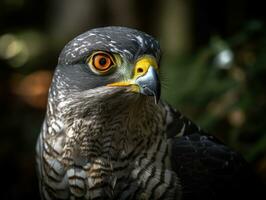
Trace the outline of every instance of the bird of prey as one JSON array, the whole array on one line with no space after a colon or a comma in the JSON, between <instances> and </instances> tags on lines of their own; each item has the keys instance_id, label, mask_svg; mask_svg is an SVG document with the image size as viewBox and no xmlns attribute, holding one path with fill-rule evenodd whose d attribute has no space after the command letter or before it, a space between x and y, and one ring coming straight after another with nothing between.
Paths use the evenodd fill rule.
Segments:
<instances>
[{"instance_id":1,"label":"bird of prey","mask_svg":"<svg viewBox=\"0 0 266 200\"><path fill-rule=\"evenodd\" d=\"M156 200L215 199L228 199L243 190L242 185L247 184L245 177L246 163L240 155L213 137L207 134L191 121L160 98L160 58L161 54L158 41L148 34L134 29L123 27L104 27L90 30L76 37L65 46L60 55L49 92L47 111L37 143L37 168L42 199L76 199L145 200L152 199Z\"/></svg>"}]
</instances>

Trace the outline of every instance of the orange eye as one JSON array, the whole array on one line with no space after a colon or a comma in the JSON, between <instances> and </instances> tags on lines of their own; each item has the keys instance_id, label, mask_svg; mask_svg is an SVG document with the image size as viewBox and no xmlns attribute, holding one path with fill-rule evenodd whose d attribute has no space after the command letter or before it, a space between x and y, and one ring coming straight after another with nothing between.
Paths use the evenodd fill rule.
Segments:
<instances>
[{"instance_id":1,"label":"orange eye","mask_svg":"<svg viewBox=\"0 0 266 200\"><path fill-rule=\"evenodd\" d=\"M114 64L110 55L105 53L97 53L99 54L95 54L93 57L92 63L95 69L100 72L105 72L109 70L112 66Z\"/></svg>"}]
</instances>

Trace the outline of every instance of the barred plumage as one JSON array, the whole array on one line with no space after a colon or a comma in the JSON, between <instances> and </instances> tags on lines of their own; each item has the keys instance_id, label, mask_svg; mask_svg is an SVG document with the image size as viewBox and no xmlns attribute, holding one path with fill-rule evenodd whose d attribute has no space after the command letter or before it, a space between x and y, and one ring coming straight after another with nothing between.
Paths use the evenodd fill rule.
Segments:
<instances>
[{"instance_id":1,"label":"barred plumage","mask_svg":"<svg viewBox=\"0 0 266 200\"><path fill-rule=\"evenodd\" d=\"M79 36L69 43L61 53L49 93L47 112L37 144L37 160L41 194L44 199L116 199L121 200L132 199L155 199L180 200L191 196L195 197L200 193L194 193L195 186L191 187L188 183L189 176L201 175L204 170L202 186L211 187L207 180L212 180L212 171L205 172L207 168L223 171L227 177L233 177L244 164L239 155L218 142L212 137L207 136L195 125L189 120L171 108L168 104L161 100L157 103L160 92L160 86L157 73L160 56L160 49L157 41L147 34L131 29L119 27L109 27L91 30ZM91 68L94 62L89 62L98 51L103 56L111 55L111 59L114 63L111 70L107 74L96 73ZM202 171L193 170L198 166L189 166L190 162L198 156L199 151L201 160L208 158L208 162L201 162ZM216 162L222 163L221 167L211 165ZM213 160L216 154L221 156ZM101 63L106 64L106 59ZM195 142L195 134L198 138ZM183 154L188 156L183 158Z\"/></svg>"}]
</instances>

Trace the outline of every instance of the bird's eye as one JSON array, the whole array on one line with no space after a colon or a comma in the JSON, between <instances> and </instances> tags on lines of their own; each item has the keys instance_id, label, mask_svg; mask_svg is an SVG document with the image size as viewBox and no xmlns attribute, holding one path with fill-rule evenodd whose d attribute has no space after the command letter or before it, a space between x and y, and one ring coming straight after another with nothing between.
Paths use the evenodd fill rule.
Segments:
<instances>
[{"instance_id":1,"label":"bird's eye","mask_svg":"<svg viewBox=\"0 0 266 200\"><path fill-rule=\"evenodd\" d=\"M91 59L91 64L94 69L93 70L98 72L100 73L104 73L110 70L114 64L112 56L110 54L103 52L99 52L94 54Z\"/></svg>"}]
</instances>

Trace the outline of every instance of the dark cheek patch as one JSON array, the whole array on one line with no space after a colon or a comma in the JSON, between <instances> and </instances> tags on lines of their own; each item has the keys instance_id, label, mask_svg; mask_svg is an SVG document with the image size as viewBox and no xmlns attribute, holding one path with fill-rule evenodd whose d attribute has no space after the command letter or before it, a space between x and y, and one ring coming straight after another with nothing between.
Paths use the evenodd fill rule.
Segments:
<instances>
[{"instance_id":1,"label":"dark cheek patch","mask_svg":"<svg viewBox=\"0 0 266 200\"><path fill-rule=\"evenodd\" d=\"M108 75L102 76L94 74L93 72L89 70L87 65L85 64L77 64L72 66L64 65L59 65L58 68L57 76L60 77L67 77L62 80L61 78L60 83L65 82L65 86L72 90L81 91L92 89L103 86L118 81L116 72L113 73Z\"/></svg>"}]
</instances>

